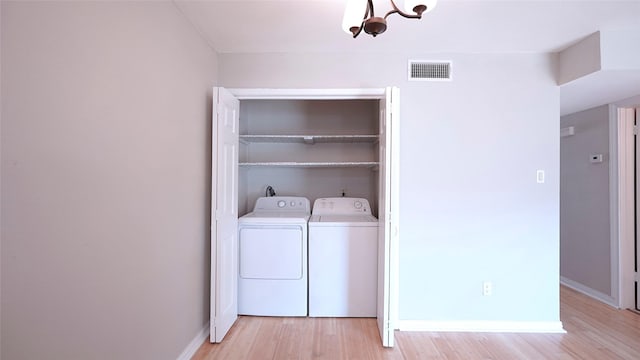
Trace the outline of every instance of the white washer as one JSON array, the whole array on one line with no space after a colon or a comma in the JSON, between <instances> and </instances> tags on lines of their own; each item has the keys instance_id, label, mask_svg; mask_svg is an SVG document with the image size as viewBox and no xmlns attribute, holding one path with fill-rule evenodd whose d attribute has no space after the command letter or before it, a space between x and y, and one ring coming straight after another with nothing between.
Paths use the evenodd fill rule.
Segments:
<instances>
[{"instance_id":1,"label":"white washer","mask_svg":"<svg viewBox=\"0 0 640 360\"><path fill-rule=\"evenodd\" d=\"M372 215L368 200L361 198L319 198L314 203L312 215L309 221L309 316L316 317L376 317L377 293L377 274L378 220Z\"/></svg>"},{"instance_id":2,"label":"white washer","mask_svg":"<svg viewBox=\"0 0 640 360\"><path fill-rule=\"evenodd\" d=\"M307 238L308 231L307 224L310 214L310 204L308 199L301 197L274 196L258 198L253 211L239 219L239 269L238 292L238 313L244 315L273 316L307 316Z\"/></svg>"}]
</instances>

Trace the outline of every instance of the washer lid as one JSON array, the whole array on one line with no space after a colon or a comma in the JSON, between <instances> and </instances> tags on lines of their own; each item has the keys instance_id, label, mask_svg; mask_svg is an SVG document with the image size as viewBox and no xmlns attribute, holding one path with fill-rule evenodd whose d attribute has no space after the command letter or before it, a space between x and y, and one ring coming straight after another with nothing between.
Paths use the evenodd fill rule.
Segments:
<instances>
[{"instance_id":1,"label":"washer lid","mask_svg":"<svg viewBox=\"0 0 640 360\"><path fill-rule=\"evenodd\" d=\"M312 215L309 221L309 226L374 226L378 227L378 219L371 215Z\"/></svg>"},{"instance_id":2,"label":"washer lid","mask_svg":"<svg viewBox=\"0 0 640 360\"><path fill-rule=\"evenodd\" d=\"M370 215L318 215L317 221L322 222L377 222L378 219Z\"/></svg>"}]
</instances>

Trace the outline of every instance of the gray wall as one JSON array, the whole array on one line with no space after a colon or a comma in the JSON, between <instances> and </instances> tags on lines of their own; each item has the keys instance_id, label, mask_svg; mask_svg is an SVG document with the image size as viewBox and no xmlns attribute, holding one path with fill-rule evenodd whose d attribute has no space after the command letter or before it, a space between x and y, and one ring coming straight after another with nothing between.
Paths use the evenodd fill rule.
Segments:
<instances>
[{"instance_id":1,"label":"gray wall","mask_svg":"<svg viewBox=\"0 0 640 360\"><path fill-rule=\"evenodd\" d=\"M170 2L2 2L2 135L1 139L2 353L3 359L175 359L208 321L211 87L216 83L217 57Z\"/></svg>"},{"instance_id":2,"label":"gray wall","mask_svg":"<svg viewBox=\"0 0 640 360\"><path fill-rule=\"evenodd\" d=\"M561 258L560 267L562 277L585 287L583 290L593 290L612 297L611 271L610 200L609 175L610 168L609 147L609 106L606 105L561 117L561 127L574 126L575 135L562 138L560 149L561 166L560 231ZM604 161L600 163L590 163L590 154L603 154Z\"/></svg>"},{"instance_id":3,"label":"gray wall","mask_svg":"<svg viewBox=\"0 0 640 360\"><path fill-rule=\"evenodd\" d=\"M621 107L636 107L640 106L640 95L622 100L615 103L616 106Z\"/></svg>"},{"instance_id":4,"label":"gray wall","mask_svg":"<svg viewBox=\"0 0 640 360\"><path fill-rule=\"evenodd\" d=\"M220 54L220 84L227 87L249 87L322 88L399 86L401 90L400 276L400 320L491 321L559 321L559 91L553 76L552 63L548 55L417 54L413 53L352 55L334 54ZM453 82L407 82L407 59L453 60ZM482 282L486 280L494 282L493 297L482 297ZM536 184L537 169L546 169L546 184Z\"/></svg>"},{"instance_id":5,"label":"gray wall","mask_svg":"<svg viewBox=\"0 0 640 360\"><path fill-rule=\"evenodd\" d=\"M306 100L240 100L240 134L282 134L333 135L344 134L377 135L379 126L379 100L356 101L340 100L328 101ZM271 185L278 195L301 196L307 197L313 206L315 199L322 197L340 196L344 190L346 196L365 198L369 200L373 214L377 215L378 172L370 168L285 168L241 167L239 178L239 214L243 215L252 210L258 197L264 196L266 187ZM240 142L240 161L295 161L299 162L328 161L378 161L378 143L334 143L296 144L252 143L244 144Z\"/></svg>"}]
</instances>

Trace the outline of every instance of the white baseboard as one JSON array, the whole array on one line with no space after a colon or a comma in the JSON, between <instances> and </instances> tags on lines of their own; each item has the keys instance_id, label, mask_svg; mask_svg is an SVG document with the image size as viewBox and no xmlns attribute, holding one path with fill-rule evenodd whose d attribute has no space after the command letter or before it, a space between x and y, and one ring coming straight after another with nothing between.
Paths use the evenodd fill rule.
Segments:
<instances>
[{"instance_id":1,"label":"white baseboard","mask_svg":"<svg viewBox=\"0 0 640 360\"><path fill-rule=\"evenodd\" d=\"M400 331L447 332L490 332L513 333L566 333L560 321L543 322L533 321L446 321L400 320L398 323Z\"/></svg>"},{"instance_id":2,"label":"white baseboard","mask_svg":"<svg viewBox=\"0 0 640 360\"><path fill-rule=\"evenodd\" d=\"M203 343L209 336L210 332L210 325L208 321L207 323L198 333L193 339L187 346L177 359L178 360L190 360L200 347Z\"/></svg>"},{"instance_id":3,"label":"white baseboard","mask_svg":"<svg viewBox=\"0 0 640 360\"><path fill-rule=\"evenodd\" d=\"M611 296L608 295L593 289L587 286L577 282L561 276L560 279L561 284L581 293L616 308L619 308L617 300Z\"/></svg>"}]
</instances>

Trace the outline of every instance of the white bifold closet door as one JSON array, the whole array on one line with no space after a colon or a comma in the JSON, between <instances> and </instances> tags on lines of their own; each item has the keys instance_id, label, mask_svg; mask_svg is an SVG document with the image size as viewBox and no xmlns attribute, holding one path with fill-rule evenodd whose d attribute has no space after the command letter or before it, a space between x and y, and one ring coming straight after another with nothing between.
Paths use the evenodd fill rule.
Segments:
<instances>
[{"instance_id":1,"label":"white bifold closet door","mask_svg":"<svg viewBox=\"0 0 640 360\"><path fill-rule=\"evenodd\" d=\"M224 337L237 318L238 244L237 232L238 216L238 189L239 101L246 99L380 99L379 177L378 212L379 222L377 320L383 346L391 348L394 344L394 321L396 314L397 261L399 190L398 152L399 136L399 89L394 87L383 89L342 89L322 90L304 89L235 89L231 91L217 87L213 90L212 159L211 268L211 342L221 342Z\"/></svg>"},{"instance_id":2,"label":"white bifold closet door","mask_svg":"<svg viewBox=\"0 0 640 360\"><path fill-rule=\"evenodd\" d=\"M238 309L237 295L238 273L238 211L237 200L238 166L239 126L239 102L233 95L223 88L214 88L214 105L212 131L212 183L211 238L211 279L210 342L220 342L237 319Z\"/></svg>"},{"instance_id":3,"label":"white bifold closet door","mask_svg":"<svg viewBox=\"0 0 640 360\"><path fill-rule=\"evenodd\" d=\"M635 209L636 217L635 242L635 274L636 310L640 310L640 280L640 276L638 275L640 271L640 239L638 239L638 234L640 234L640 145L638 142L638 127L640 124L640 108L635 108L634 130L633 145L635 149L634 175L636 183L635 184Z\"/></svg>"},{"instance_id":4,"label":"white bifold closet door","mask_svg":"<svg viewBox=\"0 0 640 360\"><path fill-rule=\"evenodd\" d=\"M398 154L397 150L399 133L396 118L399 111L399 89L390 87L385 89L385 97L380 100L379 109L380 113L379 140L379 197L378 268L377 322L383 346L388 347L394 347L394 334L393 313L395 301L391 287L396 285L394 266L394 260L397 255L398 219L397 215L398 187L396 174L399 162L396 158Z\"/></svg>"}]
</instances>

